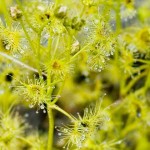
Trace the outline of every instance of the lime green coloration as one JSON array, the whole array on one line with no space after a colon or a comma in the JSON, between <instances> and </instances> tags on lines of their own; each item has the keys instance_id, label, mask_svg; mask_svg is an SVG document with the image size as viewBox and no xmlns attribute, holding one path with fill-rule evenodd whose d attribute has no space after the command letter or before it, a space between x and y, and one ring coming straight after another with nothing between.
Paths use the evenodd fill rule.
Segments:
<instances>
[{"instance_id":1,"label":"lime green coloration","mask_svg":"<svg viewBox=\"0 0 150 150\"><path fill-rule=\"evenodd\" d=\"M150 150L150 4L150 0L58 0L0 0L0 135L0 150L106 150Z\"/></svg>"}]
</instances>

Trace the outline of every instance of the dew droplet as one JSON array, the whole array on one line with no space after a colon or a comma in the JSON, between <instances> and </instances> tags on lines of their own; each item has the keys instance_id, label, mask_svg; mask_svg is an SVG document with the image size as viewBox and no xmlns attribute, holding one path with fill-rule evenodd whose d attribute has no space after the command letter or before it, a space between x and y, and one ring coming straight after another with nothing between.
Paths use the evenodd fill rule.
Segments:
<instances>
[{"instance_id":1,"label":"dew droplet","mask_svg":"<svg viewBox=\"0 0 150 150\"><path fill-rule=\"evenodd\" d=\"M11 48L11 47L8 43L5 47L6 50L10 50Z\"/></svg>"},{"instance_id":2,"label":"dew droplet","mask_svg":"<svg viewBox=\"0 0 150 150\"><path fill-rule=\"evenodd\" d=\"M101 72L101 69L96 70L99 72Z\"/></svg>"},{"instance_id":3,"label":"dew droplet","mask_svg":"<svg viewBox=\"0 0 150 150\"><path fill-rule=\"evenodd\" d=\"M122 142L122 140L118 141L117 140L116 144L121 144Z\"/></svg>"},{"instance_id":4,"label":"dew droplet","mask_svg":"<svg viewBox=\"0 0 150 150\"><path fill-rule=\"evenodd\" d=\"M113 55L113 51L111 51L110 54Z\"/></svg>"},{"instance_id":5,"label":"dew droplet","mask_svg":"<svg viewBox=\"0 0 150 150\"><path fill-rule=\"evenodd\" d=\"M90 28L86 27L83 29L87 32L89 29Z\"/></svg>"},{"instance_id":6,"label":"dew droplet","mask_svg":"<svg viewBox=\"0 0 150 150\"><path fill-rule=\"evenodd\" d=\"M43 104L41 104L40 107L42 109L44 109L45 108Z\"/></svg>"},{"instance_id":7,"label":"dew droplet","mask_svg":"<svg viewBox=\"0 0 150 150\"><path fill-rule=\"evenodd\" d=\"M64 129L63 132L66 133L68 132L68 129Z\"/></svg>"},{"instance_id":8,"label":"dew droplet","mask_svg":"<svg viewBox=\"0 0 150 150\"><path fill-rule=\"evenodd\" d=\"M63 133L58 133L58 136L61 136L62 134Z\"/></svg>"},{"instance_id":9,"label":"dew droplet","mask_svg":"<svg viewBox=\"0 0 150 150\"><path fill-rule=\"evenodd\" d=\"M102 60L102 63L105 63L105 60Z\"/></svg>"},{"instance_id":10,"label":"dew droplet","mask_svg":"<svg viewBox=\"0 0 150 150\"><path fill-rule=\"evenodd\" d=\"M106 121L110 121L110 117L107 116L105 117Z\"/></svg>"},{"instance_id":11,"label":"dew droplet","mask_svg":"<svg viewBox=\"0 0 150 150\"><path fill-rule=\"evenodd\" d=\"M81 140L84 141L85 140L85 136L84 133L81 137Z\"/></svg>"},{"instance_id":12,"label":"dew droplet","mask_svg":"<svg viewBox=\"0 0 150 150\"><path fill-rule=\"evenodd\" d=\"M29 114L28 113L25 113L24 117L27 117L25 118L29 117Z\"/></svg>"},{"instance_id":13,"label":"dew droplet","mask_svg":"<svg viewBox=\"0 0 150 150\"><path fill-rule=\"evenodd\" d=\"M29 108L33 108L33 104L29 104Z\"/></svg>"},{"instance_id":14,"label":"dew droplet","mask_svg":"<svg viewBox=\"0 0 150 150\"><path fill-rule=\"evenodd\" d=\"M4 92L4 90L0 90L0 94L3 94Z\"/></svg>"}]
</instances>

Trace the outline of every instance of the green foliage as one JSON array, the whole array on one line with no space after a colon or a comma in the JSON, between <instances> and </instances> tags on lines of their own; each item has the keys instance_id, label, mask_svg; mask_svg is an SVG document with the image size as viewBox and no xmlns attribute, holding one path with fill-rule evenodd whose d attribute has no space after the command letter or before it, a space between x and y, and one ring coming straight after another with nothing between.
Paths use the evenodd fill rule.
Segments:
<instances>
[{"instance_id":1,"label":"green foliage","mask_svg":"<svg viewBox=\"0 0 150 150\"><path fill-rule=\"evenodd\" d=\"M84 113L82 118L78 113L78 119L75 118L73 121L73 125L70 125L70 127L62 127L59 129L60 133L58 133L63 139L69 141L65 144L67 145L63 148L69 149L69 146L72 145L76 145L77 148L80 149L85 147L88 148L89 141L96 141L97 139L97 133L99 130L103 130L104 127L105 129L107 125L107 121L110 119L108 114L106 110L108 109L106 108L103 110L101 110L101 104L99 101L93 109L93 106L92 106L88 108L85 108ZM96 144L93 148L97 146Z\"/></svg>"},{"instance_id":2,"label":"green foliage","mask_svg":"<svg viewBox=\"0 0 150 150\"><path fill-rule=\"evenodd\" d=\"M57 149L82 150L146 150L150 149L150 84L150 0L89 0L13 0L1 0L0 3L0 135L0 150L8 150L12 149L19 150L53 150ZM58 113L61 113L69 119L68 121ZM30 112L33 111L36 117Z\"/></svg>"}]
</instances>

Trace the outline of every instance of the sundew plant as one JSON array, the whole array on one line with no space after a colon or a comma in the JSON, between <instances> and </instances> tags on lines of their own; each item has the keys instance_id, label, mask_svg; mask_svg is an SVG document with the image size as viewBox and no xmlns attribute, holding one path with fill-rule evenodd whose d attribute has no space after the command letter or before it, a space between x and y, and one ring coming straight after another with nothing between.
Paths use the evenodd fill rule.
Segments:
<instances>
[{"instance_id":1,"label":"sundew plant","mask_svg":"<svg viewBox=\"0 0 150 150\"><path fill-rule=\"evenodd\" d=\"M150 0L0 0L0 150L106 150L150 150Z\"/></svg>"}]
</instances>

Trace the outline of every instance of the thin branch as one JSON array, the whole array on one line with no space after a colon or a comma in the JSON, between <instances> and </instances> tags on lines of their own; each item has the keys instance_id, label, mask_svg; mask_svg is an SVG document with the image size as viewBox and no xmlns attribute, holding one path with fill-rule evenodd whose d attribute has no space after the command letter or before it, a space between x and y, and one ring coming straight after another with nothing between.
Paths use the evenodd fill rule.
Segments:
<instances>
[{"instance_id":1,"label":"thin branch","mask_svg":"<svg viewBox=\"0 0 150 150\"><path fill-rule=\"evenodd\" d=\"M82 52L90 45L90 43L86 45L79 51L73 56L72 55L71 62Z\"/></svg>"},{"instance_id":2,"label":"thin branch","mask_svg":"<svg viewBox=\"0 0 150 150\"><path fill-rule=\"evenodd\" d=\"M59 107L60 106L54 105L49 105L49 107L56 110L60 112L66 116L72 121L74 122L75 120L75 118L73 117L68 113Z\"/></svg>"},{"instance_id":3,"label":"thin branch","mask_svg":"<svg viewBox=\"0 0 150 150\"><path fill-rule=\"evenodd\" d=\"M25 68L34 72L39 73L38 70L30 66L29 66L26 64L14 58L13 57L6 54L2 52L0 52L0 55L6 58L7 59L8 59L21 66ZM42 75L46 76L45 72L44 74L43 72Z\"/></svg>"}]
</instances>

